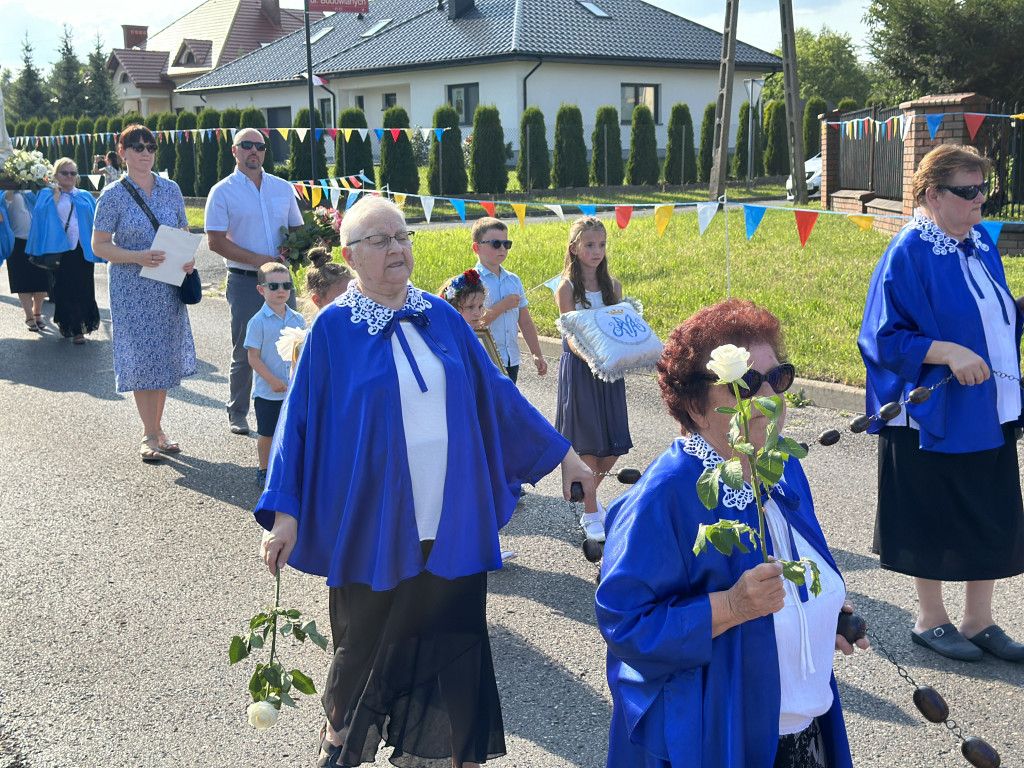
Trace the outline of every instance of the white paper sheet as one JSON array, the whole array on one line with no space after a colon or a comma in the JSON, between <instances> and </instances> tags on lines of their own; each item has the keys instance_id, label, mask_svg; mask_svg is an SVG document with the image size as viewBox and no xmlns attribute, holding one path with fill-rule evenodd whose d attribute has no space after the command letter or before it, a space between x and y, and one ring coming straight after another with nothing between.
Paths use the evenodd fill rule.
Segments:
<instances>
[{"instance_id":1,"label":"white paper sheet","mask_svg":"<svg viewBox=\"0 0 1024 768\"><path fill-rule=\"evenodd\" d=\"M141 268L141 276L180 287L185 278L184 265L193 260L203 238L202 234L195 234L176 228L161 224L151 246L146 250L164 251L165 260L157 266Z\"/></svg>"}]
</instances>

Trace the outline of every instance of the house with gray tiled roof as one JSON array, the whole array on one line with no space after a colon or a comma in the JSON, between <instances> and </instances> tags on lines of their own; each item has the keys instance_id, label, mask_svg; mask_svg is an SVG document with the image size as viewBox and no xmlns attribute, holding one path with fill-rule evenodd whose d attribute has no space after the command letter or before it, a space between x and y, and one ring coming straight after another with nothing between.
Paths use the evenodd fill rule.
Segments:
<instances>
[{"instance_id":1,"label":"house with gray tiled roof","mask_svg":"<svg viewBox=\"0 0 1024 768\"><path fill-rule=\"evenodd\" d=\"M477 104L495 104L500 112L507 139L518 145L518 123L525 106L537 106L544 112L549 133L553 133L556 112L563 102L578 105L585 123L592 125L599 106L616 105L626 126L637 103L648 104L654 115L659 146L664 146L670 108L676 102L686 102L698 123L707 104L716 101L722 34L640 0L370 0L368 14L334 13L311 26L313 74L329 82L315 86L316 105L328 125L335 125L336 116L348 106L364 110L370 128L381 127L382 112L393 104L405 107L413 125L430 126L434 110L446 102L455 108L468 128ZM288 127L296 111L307 105L305 34L301 30L179 86L175 93L182 96L200 95L215 109L256 106L266 111L269 127ZM737 43L733 133L745 79L781 70L781 58L741 42Z\"/></svg>"},{"instance_id":2,"label":"house with gray tiled roof","mask_svg":"<svg viewBox=\"0 0 1024 768\"><path fill-rule=\"evenodd\" d=\"M183 109L198 110L205 106L199 97L175 96L175 88L303 27L302 10L280 8L279 0L208 0L151 36L145 26L123 25L124 47L112 50L106 66L110 69L123 112L137 112L145 116L155 112L179 112ZM319 21L324 15L316 12L311 18Z\"/></svg>"}]
</instances>

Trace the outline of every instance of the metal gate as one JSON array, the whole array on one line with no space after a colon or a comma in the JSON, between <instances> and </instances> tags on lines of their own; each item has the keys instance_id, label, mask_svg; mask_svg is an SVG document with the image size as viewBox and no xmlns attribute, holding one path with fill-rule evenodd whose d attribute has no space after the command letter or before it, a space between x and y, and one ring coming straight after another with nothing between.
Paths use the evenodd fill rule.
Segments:
<instances>
[{"instance_id":1,"label":"metal gate","mask_svg":"<svg viewBox=\"0 0 1024 768\"><path fill-rule=\"evenodd\" d=\"M902 200L903 160L903 138L897 122L889 120L902 114L898 107L882 109L876 106L856 111L841 114L839 149L839 189L870 190L882 198Z\"/></svg>"},{"instance_id":2,"label":"metal gate","mask_svg":"<svg viewBox=\"0 0 1024 768\"><path fill-rule=\"evenodd\" d=\"M975 138L977 149L994 162L990 176L991 190L983 210L986 216L1005 218L1024 218L1024 143L1024 105L1020 103L992 102L987 110L988 114L979 128Z\"/></svg>"}]
</instances>

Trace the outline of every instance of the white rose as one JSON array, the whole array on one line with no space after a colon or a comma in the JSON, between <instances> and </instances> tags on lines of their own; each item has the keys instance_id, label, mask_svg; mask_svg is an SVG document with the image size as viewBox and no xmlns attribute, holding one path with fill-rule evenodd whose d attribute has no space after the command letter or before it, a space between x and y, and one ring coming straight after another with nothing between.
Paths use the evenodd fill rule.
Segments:
<instances>
[{"instance_id":1,"label":"white rose","mask_svg":"<svg viewBox=\"0 0 1024 768\"><path fill-rule=\"evenodd\" d=\"M258 730L266 730L275 726L278 718L278 712L273 705L265 701L261 701L253 703L249 706L247 711L249 723Z\"/></svg>"},{"instance_id":2,"label":"white rose","mask_svg":"<svg viewBox=\"0 0 1024 768\"><path fill-rule=\"evenodd\" d=\"M718 347L711 352L711 360L706 367L718 376L721 383L730 383L740 380L749 367L749 352L744 348L729 344Z\"/></svg>"}]
</instances>

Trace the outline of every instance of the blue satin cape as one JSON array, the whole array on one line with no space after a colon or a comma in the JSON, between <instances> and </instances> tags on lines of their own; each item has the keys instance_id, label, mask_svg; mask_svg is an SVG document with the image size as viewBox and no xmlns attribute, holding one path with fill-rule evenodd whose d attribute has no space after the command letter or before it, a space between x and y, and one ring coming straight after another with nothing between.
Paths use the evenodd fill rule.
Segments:
<instances>
[{"instance_id":1,"label":"blue satin cape","mask_svg":"<svg viewBox=\"0 0 1024 768\"><path fill-rule=\"evenodd\" d=\"M757 511L753 501L742 510L721 507L708 511L698 499L695 483L703 470L702 460L683 452L683 440L678 440L649 466L640 481L610 506L606 522L607 537L601 579L596 596L597 623L608 645L607 674L613 701L607 768L771 768L777 750L780 701L779 667L772 615L745 622L712 639L710 593L731 588L743 572L762 562L760 551L724 556L712 547L697 557L692 552L699 524L734 518L757 528ZM791 524L838 573L814 514L810 490L798 460L789 459L783 480L801 502L787 513ZM853 767L834 675L832 676L833 706L819 717L830 767Z\"/></svg>"},{"instance_id":2,"label":"blue satin cape","mask_svg":"<svg viewBox=\"0 0 1024 768\"><path fill-rule=\"evenodd\" d=\"M0 191L0 218L3 218L0 222L0 265L9 257L13 250L14 240L14 233L9 221L9 216L6 201L6 197L2 191Z\"/></svg>"},{"instance_id":3,"label":"blue satin cape","mask_svg":"<svg viewBox=\"0 0 1024 768\"><path fill-rule=\"evenodd\" d=\"M913 388L935 385L950 373L948 366L923 363L933 340L954 342L969 348L990 363L984 331L977 304L962 273L957 252L938 254L911 223L896 235L873 272L858 342L866 369L866 413L876 413L884 403L902 401ZM995 378L991 378L979 385L963 386L954 379L934 391L925 403L906 405L907 413L919 423L920 449L946 453L968 453L1000 447L1004 441L998 416ZM975 251L996 282L1011 296L997 248L983 227L971 229L989 249ZM1015 303L1015 342L1019 353L1024 318ZM874 420L868 431L876 433L885 427L885 422Z\"/></svg>"},{"instance_id":4,"label":"blue satin cape","mask_svg":"<svg viewBox=\"0 0 1024 768\"><path fill-rule=\"evenodd\" d=\"M26 247L26 254L39 255L50 253L61 253L71 250L64 228L64 222L57 213L52 189L41 189L37 195L33 211L32 222ZM81 246L86 260L95 263L107 263L93 253L91 242L96 205L95 200L90 193L80 190L74 197L73 204L79 228Z\"/></svg>"},{"instance_id":5,"label":"blue satin cape","mask_svg":"<svg viewBox=\"0 0 1024 768\"><path fill-rule=\"evenodd\" d=\"M384 591L425 570L449 580L502 567L497 531L510 520L523 481L534 483L558 466L571 446L495 366L465 320L447 302L434 298L425 313L430 325L419 333L443 364L446 380L448 459L442 511L435 542L428 561L423 560L415 517L398 382L391 341L380 333L370 336L364 323L352 323L352 308L334 303L319 313L309 330L282 409L273 444L266 487L254 513L263 528L272 528L275 510L298 518L298 540L288 564L302 571L326 577L330 587L356 582Z\"/></svg>"}]
</instances>

